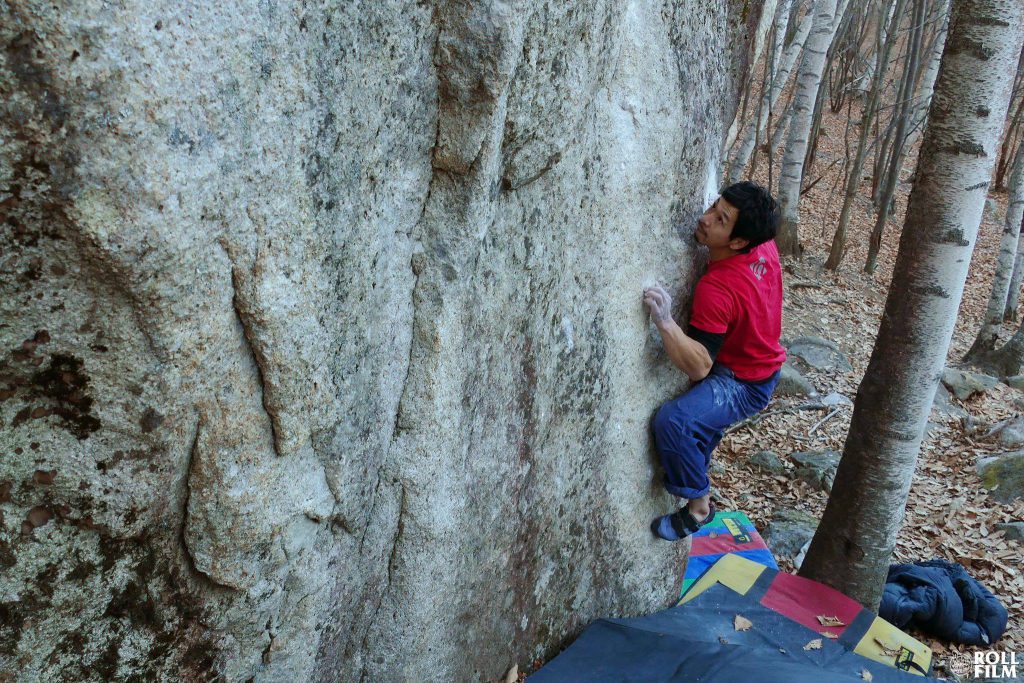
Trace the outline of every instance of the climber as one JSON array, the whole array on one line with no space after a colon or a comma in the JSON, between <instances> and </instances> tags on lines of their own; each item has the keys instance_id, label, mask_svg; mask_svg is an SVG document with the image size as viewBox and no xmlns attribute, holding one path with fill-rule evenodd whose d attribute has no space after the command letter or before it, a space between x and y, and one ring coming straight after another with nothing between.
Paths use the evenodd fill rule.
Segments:
<instances>
[{"instance_id":1,"label":"climber","mask_svg":"<svg viewBox=\"0 0 1024 683\"><path fill-rule=\"evenodd\" d=\"M688 391L661 406L652 422L656 448L664 469L666 490L682 499L679 511L656 518L650 526L656 536L672 542L690 535L714 518L716 508L710 499L710 483L707 472L712 452L729 426L759 412L768 404L787 354L779 341L781 333L782 279L778 253L774 241L780 221L777 203L766 189L748 180L728 186L698 220L694 239L709 249L710 265L696 285L689 323L686 333L672 318L672 298L660 285L644 288L643 299L660 333L669 359L694 383Z\"/></svg>"}]
</instances>

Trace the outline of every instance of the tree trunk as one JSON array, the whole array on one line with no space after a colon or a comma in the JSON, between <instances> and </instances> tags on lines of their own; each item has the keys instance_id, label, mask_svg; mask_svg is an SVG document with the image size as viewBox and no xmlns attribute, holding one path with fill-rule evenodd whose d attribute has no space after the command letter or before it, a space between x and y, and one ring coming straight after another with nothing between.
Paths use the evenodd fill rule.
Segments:
<instances>
[{"instance_id":1,"label":"tree trunk","mask_svg":"<svg viewBox=\"0 0 1024 683\"><path fill-rule=\"evenodd\" d=\"M918 138L924 131L930 106L935 81L941 60L946 39L949 14L949 0L938 0L936 8L938 25L937 34L928 51L929 57L924 69L915 104L913 116L913 125L906 142L906 149L912 149Z\"/></svg>"},{"instance_id":2,"label":"tree trunk","mask_svg":"<svg viewBox=\"0 0 1024 683\"><path fill-rule=\"evenodd\" d=\"M777 240L780 253L799 257L798 212L803 167L815 102L822 79L827 53L838 23L836 0L818 0L815 6L814 26L807 41L796 82L787 147L782 161L779 192L782 214L782 226Z\"/></svg>"},{"instance_id":3,"label":"tree trunk","mask_svg":"<svg viewBox=\"0 0 1024 683\"><path fill-rule=\"evenodd\" d=\"M877 609L899 530L922 436L950 342L1007 109L1013 71L1023 38L1024 5L1017 0L957 0L921 153L921 170L911 194L894 275L880 329L865 377L859 387L849 434L826 509L799 574L831 585L868 608Z\"/></svg>"},{"instance_id":4,"label":"tree trunk","mask_svg":"<svg viewBox=\"0 0 1024 683\"><path fill-rule=\"evenodd\" d=\"M1024 277L1024 240L1018 240L1018 248L1014 263L1013 274L1011 278L1006 305L1003 316L1003 322L1012 322L1016 321L1019 298Z\"/></svg>"},{"instance_id":5,"label":"tree trunk","mask_svg":"<svg viewBox=\"0 0 1024 683\"><path fill-rule=\"evenodd\" d=\"M1011 109L1013 113L1001 146L999 158L996 165L995 180L995 189L1002 189L1007 168L1010 164L1011 156L1015 155L1015 148L1019 141L1019 134L1024 112L1024 74L1024 52L1022 52L1014 82L1013 94L1011 98Z\"/></svg>"},{"instance_id":6,"label":"tree trunk","mask_svg":"<svg viewBox=\"0 0 1024 683\"><path fill-rule=\"evenodd\" d=\"M1004 377L1020 374L1024 360L1024 320L1022 324L1008 342L998 349L985 353L978 354L976 358L972 359L972 364L982 370L995 376Z\"/></svg>"},{"instance_id":7,"label":"tree trunk","mask_svg":"<svg viewBox=\"0 0 1024 683\"><path fill-rule=\"evenodd\" d=\"M879 71L885 71L888 62L882 60L882 49L887 41L890 34L890 25L896 12L895 4L889 0L878 0L875 10L877 26L873 52L867 58L865 71L862 77L863 86L861 93L863 100L862 104L866 102Z\"/></svg>"},{"instance_id":8,"label":"tree trunk","mask_svg":"<svg viewBox=\"0 0 1024 683\"><path fill-rule=\"evenodd\" d=\"M970 349L963 360L970 362L995 349L1009 294L1018 247L1022 218L1024 214L1024 145L1019 145L1014 160L1011 175L1007 210L989 299L981 327Z\"/></svg>"},{"instance_id":9,"label":"tree trunk","mask_svg":"<svg viewBox=\"0 0 1024 683\"><path fill-rule=\"evenodd\" d=\"M766 38L772 33L778 11L777 0L765 0L760 9L760 17L754 32L753 47L750 52L748 68L740 76L741 105L734 118L727 133L723 149L731 150L736 142L742 123L748 120L747 112L750 98L753 90L753 81L754 67L759 61L765 46ZM783 2L792 2L795 0L783 0ZM727 157L723 154L723 161Z\"/></svg>"},{"instance_id":10,"label":"tree trunk","mask_svg":"<svg viewBox=\"0 0 1024 683\"><path fill-rule=\"evenodd\" d=\"M915 0L912 22L912 30L903 79L898 97L901 103L890 156L888 169L877 212L876 221L870 237L865 272L870 274L874 272L884 230L903 159L903 143L912 110L910 99L915 83L915 76L919 60L923 27L925 0Z\"/></svg>"},{"instance_id":11,"label":"tree trunk","mask_svg":"<svg viewBox=\"0 0 1024 683\"><path fill-rule=\"evenodd\" d=\"M895 132L902 114L909 103L908 98L904 96L908 81L914 83L913 75L908 74L907 67L911 60L910 49L913 43L914 29L915 23L911 15L908 29L911 37L903 42L907 52L904 56L898 53L892 64L893 72L902 61L903 68L900 74L899 85L894 89L892 106L885 108L890 112L889 119L884 128L884 132L876 142L874 150L874 161L872 174L871 197L873 205L877 207L884 182L882 178L891 161L891 153L894 148ZM877 126L881 126L881 112L877 118ZM911 9L912 16L916 9ZM912 3L912 7L916 7L916 3Z\"/></svg>"},{"instance_id":12,"label":"tree trunk","mask_svg":"<svg viewBox=\"0 0 1024 683\"><path fill-rule=\"evenodd\" d=\"M729 182L736 182L741 179L755 147L757 141L767 126L769 114L773 112L788 80L797 57L801 54L804 42L810 30L812 22L812 14L808 13L798 21L796 32L791 42L782 51L773 50L776 59L775 70L771 80L769 89L762 95L761 114L758 119L751 118L744 126L741 134L733 148L732 160L729 165ZM794 1L781 3L779 20L776 29L779 33L775 42L777 47L785 34Z\"/></svg>"},{"instance_id":13,"label":"tree trunk","mask_svg":"<svg viewBox=\"0 0 1024 683\"><path fill-rule=\"evenodd\" d=\"M884 86L886 68L892 48L896 41L897 33L896 29L901 19L906 0L896 0L886 31L886 37L879 55L871 91L862 113L860 133L853 162L849 168L843 203L839 220L825 267L831 270L837 270L842 260L846 244L846 234L852 208L862 180L861 175L867 151L867 142Z\"/></svg>"}]
</instances>

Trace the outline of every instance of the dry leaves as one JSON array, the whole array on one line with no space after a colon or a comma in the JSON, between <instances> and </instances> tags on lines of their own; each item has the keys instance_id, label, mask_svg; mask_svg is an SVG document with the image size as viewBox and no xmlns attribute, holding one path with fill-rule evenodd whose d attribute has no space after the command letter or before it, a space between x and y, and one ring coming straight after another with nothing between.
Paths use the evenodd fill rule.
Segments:
<instances>
[{"instance_id":1,"label":"dry leaves","mask_svg":"<svg viewBox=\"0 0 1024 683\"><path fill-rule=\"evenodd\" d=\"M814 639L807 643L803 648L805 651L822 649L823 643L822 639L818 638L819 639Z\"/></svg>"},{"instance_id":2,"label":"dry leaves","mask_svg":"<svg viewBox=\"0 0 1024 683\"><path fill-rule=\"evenodd\" d=\"M845 626L846 624L836 617L834 616L817 615L817 619L821 625L826 626Z\"/></svg>"},{"instance_id":3,"label":"dry leaves","mask_svg":"<svg viewBox=\"0 0 1024 683\"><path fill-rule=\"evenodd\" d=\"M872 681L873 677L871 673L867 670L863 669L861 673L861 678L866 681Z\"/></svg>"},{"instance_id":4,"label":"dry leaves","mask_svg":"<svg viewBox=\"0 0 1024 683\"><path fill-rule=\"evenodd\" d=\"M734 630L739 631L746 631L750 629L753 625L751 621L740 615L736 615L734 619Z\"/></svg>"},{"instance_id":5,"label":"dry leaves","mask_svg":"<svg viewBox=\"0 0 1024 683\"><path fill-rule=\"evenodd\" d=\"M881 650L884 655L895 658L899 656L900 649L899 647L891 648L881 641L877 637L872 639L875 643Z\"/></svg>"}]
</instances>

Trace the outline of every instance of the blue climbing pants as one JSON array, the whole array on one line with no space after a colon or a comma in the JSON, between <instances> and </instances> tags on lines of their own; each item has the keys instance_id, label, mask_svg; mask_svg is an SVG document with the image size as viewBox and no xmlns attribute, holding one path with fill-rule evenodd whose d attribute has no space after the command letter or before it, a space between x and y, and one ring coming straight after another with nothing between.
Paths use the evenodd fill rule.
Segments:
<instances>
[{"instance_id":1,"label":"blue climbing pants","mask_svg":"<svg viewBox=\"0 0 1024 683\"><path fill-rule=\"evenodd\" d=\"M715 364L708 375L682 395L662 405L654 417L652 423L656 448L665 472L665 487L671 494L687 499L701 498L710 491L710 483L707 472L712 453L728 427L757 413L767 406L778 380L779 372L759 384L737 380L732 371L723 365Z\"/></svg>"}]
</instances>

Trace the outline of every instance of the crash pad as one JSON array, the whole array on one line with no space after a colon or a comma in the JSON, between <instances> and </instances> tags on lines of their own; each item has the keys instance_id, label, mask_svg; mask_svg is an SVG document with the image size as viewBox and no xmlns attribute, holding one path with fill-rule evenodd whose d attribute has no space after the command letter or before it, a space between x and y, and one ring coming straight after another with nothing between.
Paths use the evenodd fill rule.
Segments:
<instances>
[{"instance_id":1,"label":"crash pad","mask_svg":"<svg viewBox=\"0 0 1024 683\"><path fill-rule=\"evenodd\" d=\"M703 526L699 531L692 535L691 547L682 582L681 595L685 595L690 586L725 554L733 553L773 569L779 569L773 555L746 514L740 511L718 511L713 521Z\"/></svg>"},{"instance_id":2,"label":"crash pad","mask_svg":"<svg viewBox=\"0 0 1024 683\"><path fill-rule=\"evenodd\" d=\"M863 681L865 670L876 683L913 683L916 679L909 674L856 654L839 642L819 637L818 633L761 604L755 597L737 592L720 583L709 586L684 604L648 616L624 619L602 619L592 623L572 645L529 678L530 683L629 683L680 683L690 681L721 683L755 680L759 683L818 683L823 680L841 682ZM752 624L747 630L737 631L734 626L735 615L741 615ZM804 649L807 644L820 639L820 646Z\"/></svg>"},{"instance_id":3,"label":"crash pad","mask_svg":"<svg viewBox=\"0 0 1024 683\"><path fill-rule=\"evenodd\" d=\"M890 666L924 675L930 670L932 655L930 648L879 617L842 593L824 584L769 568L736 554L730 554L722 557L693 584L678 604L683 606L714 586L721 585L756 600L762 605L783 615L794 622L814 631L829 639L833 637L844 646L862 656Z\"/></svg>"}]
</instances>

